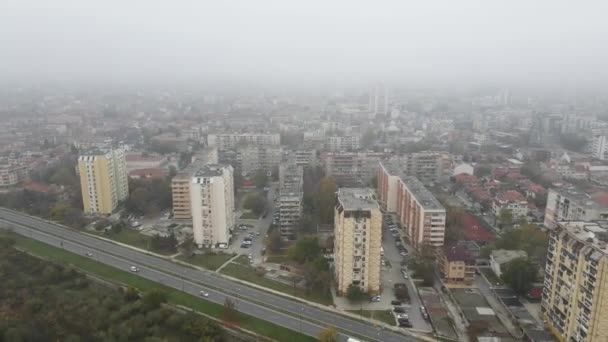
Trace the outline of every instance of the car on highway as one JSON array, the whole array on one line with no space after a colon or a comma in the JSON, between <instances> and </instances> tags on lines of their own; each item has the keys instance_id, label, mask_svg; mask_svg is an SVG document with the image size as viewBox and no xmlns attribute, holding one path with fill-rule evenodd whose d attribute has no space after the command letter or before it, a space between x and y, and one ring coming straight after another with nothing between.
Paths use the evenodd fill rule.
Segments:
<instances>
[{"instance_id":1,"label":"car on highway","mask_svg":"<svg viewBox=\"0 0 608 342\"><path fill-rule=\"evenodd\" d=\"M203 290L202 289L199 293L200 295L204 297L208 297L209 295L209 293Z\"/></svg>"},{"instance_id":2,"label":"car on highway","mask_svg":"<svg viewBox=\"0 0 608 342\"><path fill-rule=\"evenodd\" d=\"M139 268L135 266L131 266L130 269L132 272L139 272Z\"/></svg>"},{"instance_id":3,"label":"car on highway","mask_svg":"<svg viewBox=\"0 0 608 342\"><path fill-rule=\"evenodd\" d=\"M88 257L92 257L94 255L92 253L88 252L84 254Z\"/></svg>"}]
</instances>

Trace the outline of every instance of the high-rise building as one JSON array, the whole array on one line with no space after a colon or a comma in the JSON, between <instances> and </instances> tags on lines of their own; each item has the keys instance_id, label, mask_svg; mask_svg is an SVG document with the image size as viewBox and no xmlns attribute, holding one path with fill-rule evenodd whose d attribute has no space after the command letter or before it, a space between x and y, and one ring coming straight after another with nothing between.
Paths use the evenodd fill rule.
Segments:
<instances>
[{"instance_id":1,"label":"high-rise building","mask_svg":"<svg viewBox=\"0 0 608 342\"><path fill-rule=\"evenodd\" d=\"M382 214L375 198L373 190L368 188L339 188L334 221L335 236L334 243L334 253L335 275L338 293L345 294L351 284L358 286L365 292L372 294L378 293L380 289L380 266L382 231Z\"/></svg>"},{"instance_id":2,"label":"high-rise building","mask_svg":"<svg viewBox=\"0 0 608 342\"><path fill-rule=\"evenodd\" d=\"M279 225L282 238L286 240L295 240L297 236L297 230L299 225L302 212L303 188L303 168L297 165L294 159L285 163L281 164L279 171L279 180L280 184L278 205L279 217Z\"/></svg>"},{"instance_id":3,"label":"high-rise building","mask_svg":"<svg viewBox=\"0 0 608 342\"><path fill-rule=\"evenodd\" d=\"M555 228L551 230L548 245L541 310L546 324L559 341L572 341L583 342L608 341L608 221L587 222L583 221L571 221L567 222L558 222Z\"/></svg>"},{"instance_id":4,"label":"high-rise building","mask_svg":"<svg viewBox=\"0 0 608 342\"><path fill-rule=\"evenodd\" d=\"M94 151L79 156L78 165L78 170L80 179L84 210L87 214L111 214L121 201L125 200L128 196L128 177L124 152L122 149L114 149L106 152Z\"/></svg>"},{"instance_id":5,"label":"high-rise building","mask_svg":"<svg viewBox=\"0 0 608 342\"><path fill-rule=\"evenodd\" d=\"M282 157L282 150L279 146L271 147L244 146L237 149L240 161L240 169L243 174L252 175L259 171L271 172L280 164Z\"/></svg>"},{"instance_id":6,"label":"high-rise building","mask_svg":"<svg viewBox=\"0 0 608 342\"><path fill-rule=\"evenodd\" d=\"M378 162L385 157L385 153L369 152L329 152L321 154L321 161L325 168L326 175L334 177L339 186L358 187L363 187L367 186L377 172Z\"/></svg>"},{"instance_id":7,"label":"high-rise building","mask_svg":"<svg viewBox=\"0 0 608 342\"><path fill-rule=\"evenodd\" d=\"M418 249L426 243L436 247L442 246L444 241L446 218L446 210L434 196L425 187L416 177L408 176L399 165L387 161L379 163L377 175L377 191L380 203L386 211L396 213L405 233L410 239L413 246Z\"/></svg>"},{"instance_id":8,"label":"high-rise building","mask_svg":"<svg viewBox=\"0 0 608 342\"><path fill-rule=\"evenodd\" d=\"M194 239L195 243L200 247L215 247L221 244L228 244L230 241L235 222L234 201L233 170L232 166L227 166L216 164L207 164L195 172L191 180L190 189L190 200Z\"/></svg>"},{"instance_id":9,"label":"high-rise building","mask_svg":"<svg viewBox=\"0 0 608 342\"><path fill-rule=\"evenodd\" d=\"M608 160L608 137L605 132L600 134L593 135L592 139L589 145L590 151L593 157L602 160Z\"/></svg>"},{"instance_id":10,"label":"high-rise building","mask_svg":"<svg viewBox=\"0 0 608 342\"><path fill-rule=\"evenodd\" d=\"M571 188L569 189L549 189L548 193L544 221L544 225L549 228L554 228L559 221L588 221L608 219L608 193L602 192L590 193L586 191Z\"/></svg>"},{"instance_id":11,"label":"high-rise building","mask_svg":"<svg viewBox=\"0 0 608 342\"><path fill-rule=\"evenodd\" d=\"M376 85L370 93L369 100L369 106L370 116L373 118L379 114L383 115L387 115L389 112L389 95L388 90L385 86L381 85Z\"/></svg>"}]
</instances>

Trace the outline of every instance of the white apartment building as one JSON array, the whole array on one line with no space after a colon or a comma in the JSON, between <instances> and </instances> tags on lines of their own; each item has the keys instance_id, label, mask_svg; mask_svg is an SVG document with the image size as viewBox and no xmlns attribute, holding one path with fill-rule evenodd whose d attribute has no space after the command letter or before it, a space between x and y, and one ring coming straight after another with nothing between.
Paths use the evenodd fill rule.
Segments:
<instances>
[{"instance_id":1,"label":"white apartment building","mask_svg":"<svg viewBox=\"0 0 608 342\"><path fill-rule=\"evenodd\" d=\"M604 193L588 193L584 191L572 188L570 189L549 189L547 197L547 202L545 211L544 224L547 228L555 228L560 221L584 221L603 220L608 219L608 194Z\"/></svg>"},{"instance_id":2,"label":"white apartment building","mask_svg":"<svg viewBox=\"0 0 608 342\"><path fill-rule=\"evenodd\" d=\"M190 188L190 200L194 239L195 243L200 247L216 247L220 244L229 244L231 237L231 233L235 225L233 171L232 167L216 164L209 164L202 167L197 171L193 175Z\"/></svg>"},{"instance_id":3,"label":"white apartment building","mask_svg":"<svg viewBox=\"0 0 608 342\"><path fill-rule=\"evenodd\" d=\"M328 136L325 141L326 147L329 151L354 151L360 149L360 137L357 135L348 135L346 136Z\"/></svg>"},{"instance_id":4,"label":"white apartment building","mask_svg":"<svg viewBox=\"0 0 608 342\"><path fill-rule=\"evenodd\" d=\"M216 148L221 150L230 149L234 149L239 145L251 145L263 147L264 146L280 146L280 134L262 134L240 133L228 133L226 134L209 134L207 138L208 147Z\"/></svg>"},{"instance_id":5,"label":"white apartment building","mask_svg":"<svg viewBox=\"0 0 608 342\"><path fill-rule=\"evenodd\" d=\"M594 135L589 145L590 151L593 157L602 160L608 160L608 137L604 134L599 135Z\"/></svg>"},{"instance_id":6,"label":"white apartment building","mask_svg":"<svg viewBox=\"0 0 608 342\"><path fill-rule=\"evenodd\" d=\"M376 295L380 290L380 270L382 227L382 215L379 206L374 197L374 190L367 188L340 188L338 192L334 228L335 232L334 247L334 253L335 275L338 293L344 295L351 284L358 286L365 292Z\"/></svg>"},{"instance_id":7,"label":"white apartment building","mask_svg":"<svg viewBox=\"0 0 608 342\"><path fill-rule=\"evenodd\" d=\"M8 187L16 185L25 179L27 175L27 166L23 165L5 160L0 162L0 187Z\"/></svg>"}]
</instances>

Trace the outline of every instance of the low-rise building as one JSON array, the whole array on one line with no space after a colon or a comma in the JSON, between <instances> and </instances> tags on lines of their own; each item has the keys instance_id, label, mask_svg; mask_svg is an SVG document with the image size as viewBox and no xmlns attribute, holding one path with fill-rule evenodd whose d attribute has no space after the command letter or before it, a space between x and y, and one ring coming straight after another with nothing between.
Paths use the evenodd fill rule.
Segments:
<instances>
[{"instance_id":1,"label":"low-rise building","mask_svg":"<svg viewBox=\"0 0 608 342\"><path fill-rule=\"evenodd\" d=\"M336 152L343 151L355 151L360 148L359 135L349 135L347 136L327 136L325 142L327 150Z\"/></svg>"},{"instance_id":2,"label":"low-rise building","mask_svg":"<svg viewBox=\"0 0 608 342\"><path fill-rule=\"evenodd\" d=\"M216 148L220 150L231 149L235 149L240 145L249 145L261 147L278 146L280 145L280 134L267 134L245 133L227 133L223 134L209 134L207 138L208 147Z\"/></svg>"},{"instance_id":3,"label":"low-rise building","mask_svg":"<svg viewBox=\"0 0 608 342\"><path fill-rule=\"evenodd\" d=\"M449 285L468 286L473 284L475 273L475 260L464 247L458 245L454 246L446 246L438 250L438 261L439 271L445 283Z\"/></svg>"},{"instance_id":4,"label":"low-rise building","mask_svg":"<svg viewBox=\"0 0 608 342\"><path fill-rule=\"evenodd\" d=\"M500 278L504 269L505 265L514 260L520 258L527 258L527 253L522 250L509 250L499 249L491 252L490 257L490 266L494 273Z\"/></svg>"},{"instance_id":5,"label":"low-rise building","mask_svg":"<svg viewBox=\"0 0 608 342\"><path fill-rule=\"evenodd\" d=\"M0 161L0 187L8 187L16 185L25 180L26 176L27 178L28 171L27 167L17 162L13 162L8 160Z\"/></svg>"},{"instance_id":6,"label":"low-rise building","mask_svg":"<svg viewBox=\"0 0 608 342\"><path fill-rule=\"evenodd\" d=\"M509 210L512 214L513 218L523 218L527 216L528 212L528 204L527 200L523 195L513 189L508 191L504 192L497 195L492 203L492 210L494 215L498 217L503 210Z\"/></svg>"}]
</instances>

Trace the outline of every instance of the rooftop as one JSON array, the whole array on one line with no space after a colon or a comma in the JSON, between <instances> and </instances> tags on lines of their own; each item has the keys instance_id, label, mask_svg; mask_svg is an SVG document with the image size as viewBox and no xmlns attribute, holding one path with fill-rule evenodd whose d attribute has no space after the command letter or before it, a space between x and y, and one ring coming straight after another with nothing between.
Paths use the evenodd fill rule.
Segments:
<instances>
[{"instance_id":1,"label":"rooftop","mask_svg":"<svg viewBox=\"0 0 608 342\"><path fill-rule=\"evenodd\" d=\"M561 196L566 197L571 201L576 202L576 205L585 207L590 208L608 208L608 191L599 191L593 192L575 188L565 188L561 189L550 189L560 194Z\"/></svg>"},{"instance_id":2,"label":"rooftop","mask_svg":"<svg viewBox=\"0 0 608 342\"><path fill-rule=\"evenodd\" d=\"M603 220L601 221L571 221L559 222L559 226L565 229L570 235L584 244L595 248L599 252L608 255L608 221Z\"/></svg>"},{"instance_id":3,"label":"rooftop","mask_svg":"<svg viewBox=\"0 0 608 342\"><path fill-rule=\"evenodd\" d=\"M427 210L445 210L443 206L440 203L424 185L415 177L412 176L402 177L402 181L406 186L418 202Z\"/></svg>"},{"instance_id":4,"label":"rooftop","mask_svg":"<svg viewBox=\"0 0 608 342\"><path fill-rule=\"evenodd\" d=\"M218 164L209 164L204 166L203 166L196 171L195 171L193 176L194 178L205 177L212 177L221 176L223 172L223 170L226 166Z\"/></svg>"},{"instance_id":5,"label":"rooftop","mask_svg":"<svg viewBox=\"0 0 608 342\"><path fill-rule=\"evenodd\" d=\"M511 261L518 258L527 258L527 253L522 250L511 250L499 249L491 252L491 257L495 262L499 264L503 264Z\"/></svg>"},{"instance_id":6,"label":"rooftop","mask_svg":"<svg viewBox=\"0 0 608 342\"><path fill-rule=\"evenodd\" d=\"M338 200L342 206L346 210L351 210L372 209L379 208L378 204L375 198L373 189L368 188L338 188Z\"/></svg>"},{"instance_id":7,"label":"rooftop","mask_svg":"<svg viewBox=\"0 0 608 342\"><path fill-rule=\"evenodd\" d=\"M468 250L461 246L444 246L443 252L448 261L470 261L473 259L468 251Z\"/></svg>"}]
</instances>

